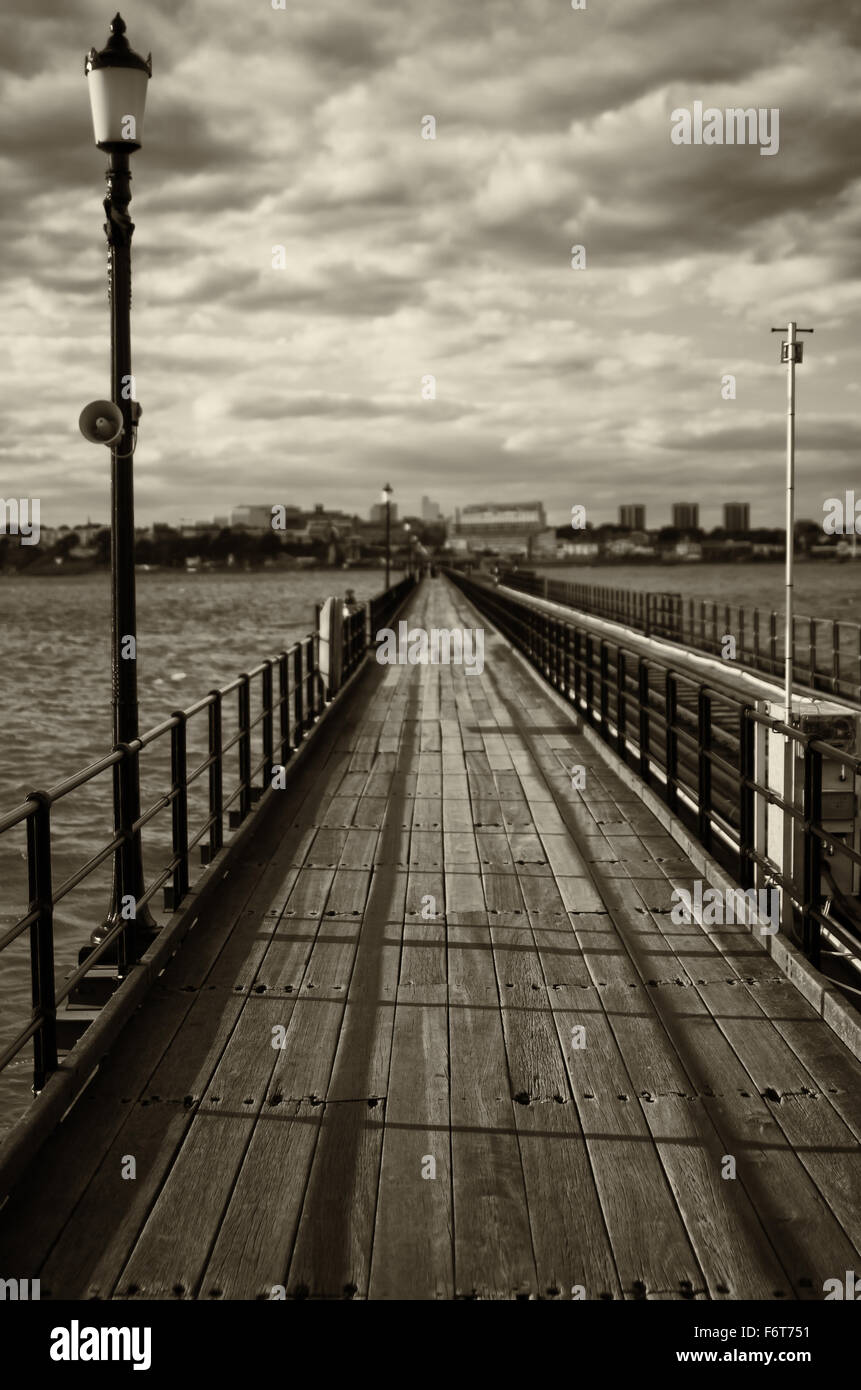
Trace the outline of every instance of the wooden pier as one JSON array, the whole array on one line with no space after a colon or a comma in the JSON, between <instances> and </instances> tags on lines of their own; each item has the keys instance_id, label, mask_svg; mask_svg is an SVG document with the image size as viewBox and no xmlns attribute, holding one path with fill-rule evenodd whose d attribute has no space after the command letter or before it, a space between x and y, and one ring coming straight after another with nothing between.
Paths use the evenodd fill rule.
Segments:
<instances>
[{"instance_id":1,"label":"wooden pier","mask_svg":"<svg viewBox=\"0 0 861 1390\"><path fill-rule=\"evenodd\" d=\"M336 717L324 723L284 791L272 793L249 848L129 1022L83 1097L35 1157L0 1214L0 1271L41 1280L41 1298L119 1298L469 1298L822 1299L824 1281L859 1267L861 1102L857 1063L744 926L674 925L671 893L699 876L671 837L579 732L576 721L446 579L424 581L404 613L414 627L485 628L484 668L368 664ZM585 787L572 788L573 766L585 768Z\"/></svg>"}]
</instances>

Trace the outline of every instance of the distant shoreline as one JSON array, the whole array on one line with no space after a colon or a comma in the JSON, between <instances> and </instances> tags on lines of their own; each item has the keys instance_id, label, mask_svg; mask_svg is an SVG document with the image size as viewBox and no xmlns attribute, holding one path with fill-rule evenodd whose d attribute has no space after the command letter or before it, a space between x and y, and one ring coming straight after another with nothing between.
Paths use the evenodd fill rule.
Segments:
<instances>
[{"instance_id":1,"label":"distant shoreline","mask_svg":"<svg viewBox=\"0 0 861 1390\"><path fill-rule=\"evenodd\" d=\"M136 564L135 575L148 573L192 578L198 575L216 574L260 576L274 574L289 577L303 574L326 573L350 574L366 572L384 572L385 563L366 565L352 565L345 568L341 565L265 566L244 567L240 566L214 565L196 569L187 569L181 566ZM0 570L0 582L7 580L74 580L100 575L110 579L110 567L84 562L51 567L37 563L22 570L10 569ZM397 576L401 571L392 566L392 573Z\"/></svg>"}]
</instances>

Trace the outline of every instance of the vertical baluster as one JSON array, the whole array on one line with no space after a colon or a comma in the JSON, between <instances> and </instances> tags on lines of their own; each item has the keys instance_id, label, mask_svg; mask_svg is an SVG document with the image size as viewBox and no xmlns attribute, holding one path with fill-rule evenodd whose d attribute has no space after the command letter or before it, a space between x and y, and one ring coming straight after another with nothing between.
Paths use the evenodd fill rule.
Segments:
<instances>
[{"instance_id":1,"label":"vertical baluster","mask_svg":"<svg viewBox=\"0 0 861 1390\"><path fill-rule=\"evenodd\" d=\"M174 711L171 717L176 721L171 730L171 750L172 848L174 860L171 889L165 889L165 904L168 910L176 911L189 888L188 851L187 719L183 711Z\"/></svg>"},{"instance_id":2,"label":"vertical baluster","mask_svg":"<svg viewBox=\"0 0 861 1390\"><path fill-rule=\"evenodd\" d=\"M712 703L710 695L705 687L700 687L698 691L698 835L703 847L707 849L711 848L712 825L711 821L712 803L712 770L710 754L712 740L711 735Z\"/></svg>"},{"instance_id":3,"label":"vertical baluster","mask_svg":"<svg viewBox=\"0 0 861 1390\"><path fill-rule=\"evenodd\" d=\"M755 746L756 726L750 715L750 706L743 706L739 713L739 828L739 883L746 889L754 886L755 870L753 855L755 847L755 794L753 785L755 773Z\"/></svg>"},{"instance_id":4,"label":"vertical baluster","mask_svg":"<svg viewBox=\"0 0 861 1390\"><path fill-rule=\"evenodd\" d=\"M286 765L291 752L290 741L290 720L288 656L286 652L281 652L278 657L278 675L279 739L280 750L278 759L282 765Z\"/></svg>"},{"instance_id":5,"label":"vertical baluster","mask_svg":"<svg viewBox=\"0 0 861 1390\"><path fill-rule=\"evenodd\" d=\"M616 672L617 736L617 750L622 759L627 762L626 737L626 691L625 687L626 677L626 653L617 645L616 652Z\"/></svg>"},{"instance_id":6,"label":"vertical baluster","mask_svg":"<svg viewBox=\"0 0 861 1390\"><path fill-rule=\"evenodd\" d=\"M264 787L271 785L274 756L273 697L273 661L267 658L262 674L261 686L262 690L262 752L264 760L263 771L263 781Z\"/></svg>"},{"instance_id":7,"label":"vertical baluster","mask_svg":"<svg viewBox=\"0 0 861 1390\"><path fill-rule=\"evenodd\" d=\"M665 750L666 772L666 799L670 809L675 809L677 804L677 743L676 734L677 682L675 674L668 668L665 674Z\"/></svg>"},{"instance_id":8,"label":"vertical baluster","mask_svg":"<svg viewBox=\"0 0 861 1390\"><path fill-rule=\"evenodd\" d=\"M238 712L239 736L238 749L240 796L237 824L247 816L251 805L251 765L250 696L250 682L247 673L242 673L238 690Z\"/></svg>"},{"instance_id":9,"label":"vertical baluster","mask_svg":"<svg viewBox=\"0 0 861 1390\"><path fill-rule=\"evenodd\" d=\"M297 643L294 652L294 714L293 729L294 747L298 748L302 740L305 724L303 700L303 674L302 643Z\"/></svg>"},{"instance_id":10,"label":"vertical baluster","mask_svg":"<svg viewBox=\"0 0 861 1390\"><path fill-rule=\"evenodd\" d=\"M33 1037L34 1062L33 1091L38 1094L43 1088L47 1077L58 1068L57 1047L53 931L53 893L52 886L50 801L46 793L36 791L28 795L27 800L36 803L36 811L27 819L27 845L29 909L39 914L30 927L30 955L33 1010L40 1020L40 1027Z\"/></svg>"},{"instance_id":11,"label":"vertical baluster","mask_svg":"<svg viewBox=\"0 0 861 1390\"><path fill-rule=\"evenodd\" d=\"M650 779L650 735L649 712L650 691L649 680L649 668L647 660L640 655L638 662L639 743L640 776L648 783Z\"/></svg>"},{"instance_id":12,"label":"vertical baluster","mask_svg":"<svg viewBox=\"0 0 861 1390\"><path fill-rule=\"evenodd\" d=\"M209 811L211 820L210 824L208 854L203 858L210 863L223 845L224 818L223 797L223 747L222 724L222 696L220 690L212 690L210 694L211 702L208 708L209 765Z\"/></svg>"}]
</instances>

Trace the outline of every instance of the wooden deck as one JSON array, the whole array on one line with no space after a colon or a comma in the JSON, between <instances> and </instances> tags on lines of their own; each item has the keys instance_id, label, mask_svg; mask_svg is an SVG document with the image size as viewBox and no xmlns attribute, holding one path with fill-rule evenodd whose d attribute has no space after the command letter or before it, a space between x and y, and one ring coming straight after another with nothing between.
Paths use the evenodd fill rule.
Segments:
<instances>
[{"instance_id":1,"label":"wooden deck","mask_svg":"<svg viewBox=\"0 0 861 1390\"><path fill-rule=\"evenodd\" d=\"M861 1201L859 1066L743 927L673 926L670 892L698 876L673 842L501 640L486 628L485 668L372 666L338 719L330 721L208 919L197 926L126 1029L92 1086L40 1154L0 1215L0 1273L42 1279L42 1297L268 1299L280 1284L291 1298L567 1298L578 1284L588 1298L823 1298L823 1281L858 1267ZM424 583L408 613L413 625L478 627L482 620L443 579ZM586 790L571 790L572 765L586 767ZM722 1177L726 1154L736 1158L737 1178ZM127 1155L135 1158L135 1179L121 1176ZM572 1046L572 1029L584 1028L585 1048Z\"/></svg>"}]
</instances>

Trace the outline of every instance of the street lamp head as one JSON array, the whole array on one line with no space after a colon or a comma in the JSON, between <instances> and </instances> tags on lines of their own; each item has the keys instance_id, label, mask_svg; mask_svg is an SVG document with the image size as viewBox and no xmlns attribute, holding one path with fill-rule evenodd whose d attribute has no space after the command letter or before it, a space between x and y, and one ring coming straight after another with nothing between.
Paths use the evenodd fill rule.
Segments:
<instances>
[{"instance_id":1,"label":"street lamp head","mask_svg":"<svg viewBox=\"0 0 861 1390\"><path fill-rule=\"evenodd\" d=\"M145 60L131 48L125 35L126 25L118 12L110 25L110 36L103 50L91 49L85 60L85 67L91 104L95 141L104 150L124 149L131 152L141 148L147 84L152 72L151 55Z\"/></svg>"},{"instance_id":2,"label":"street lamp head","mask_svg":"<svg viewBox=\"0 0 861 1390\"><path fill-rule=\"evenodd\" d=\"M381 497L382 502L384 505L388 504L393 491L392 486L387 482L382 490Z\"/></svg>"}]
</instances>

